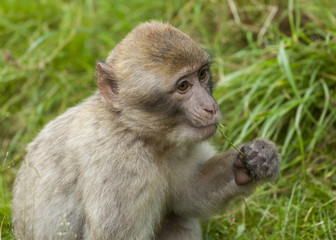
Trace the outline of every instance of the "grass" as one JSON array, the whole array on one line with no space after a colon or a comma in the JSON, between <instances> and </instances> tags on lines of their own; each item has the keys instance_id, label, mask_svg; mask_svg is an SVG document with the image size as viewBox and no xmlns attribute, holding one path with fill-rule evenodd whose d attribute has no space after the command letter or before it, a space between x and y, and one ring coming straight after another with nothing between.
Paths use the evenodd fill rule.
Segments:
<instances>
[{"instance_id":1,"label":"grass","mask_svg":"<svg viewBox=\"0 0 336 240\"><path fill-rule=\"evenodd\" d=\"M88 96L95 90L95 62L99 59L105 59L111 48L139 23L151 19L167 20L191 36L203 47L211 50L214 57L213 74L217 82L215 97L220 105L223 115L224 134L236 145L257 137L268 137L279 145L283 160L280 179L274 185L268 184L258 189L256 193L243 201L237 201L229 208L203 223L204 239L336 239L336 57L336 2L327 0L267 1L261 0L158 1L150 0L108 1L76 0L72 1L28 0L2 0L0 4L0 221L1 239L13 239L10 221L11 191L16 172L25 154L25 147L47 122ZM211 141L223 152L231 145L218 133Z\"/></svg>"}]
</instances>

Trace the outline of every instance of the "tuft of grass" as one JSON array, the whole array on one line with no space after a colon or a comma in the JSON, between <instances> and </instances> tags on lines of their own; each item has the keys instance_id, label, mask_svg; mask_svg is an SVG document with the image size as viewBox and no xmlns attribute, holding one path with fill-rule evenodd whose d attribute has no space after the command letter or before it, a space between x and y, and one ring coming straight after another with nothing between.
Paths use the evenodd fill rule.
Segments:
<instances>
[{"instance_id":1,"label":"tuft of grass","mask_svg":"<svg viewBox=\"0 0 336 240\"><path fill-rule=\"evenodd\" d=\"M13 239L10 218L11 191L16 172L25 154L25 147L46 123L95 91L95 64L98 59L105 59L109 51L138 23L152 19L168 21L187 33L203 47L211 50L213 55L213 74L218 86L214 94L221 108L226 136L234 140L231 144L236 145L257 137L266 137L278 143L283 160L280 179L273 185L267 184L246 200L233 202L231 207L203 223L204 239L336 239L336 161L336 28L336 10L334 1L323 0L271 1L255 0L250 2L241 0L177 1L131 0L127 1L53 0L36 1L2 0L0 6L0 221L1 239ZM211 141L223 152L231 145L218 133Z\"/></svg>"}]
</instances>

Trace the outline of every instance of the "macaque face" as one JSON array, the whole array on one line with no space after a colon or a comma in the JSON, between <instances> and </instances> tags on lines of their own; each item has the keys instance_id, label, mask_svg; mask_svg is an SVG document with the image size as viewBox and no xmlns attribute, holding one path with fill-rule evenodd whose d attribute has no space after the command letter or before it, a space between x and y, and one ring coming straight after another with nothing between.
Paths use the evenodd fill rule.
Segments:
<instances>
[{"instance_id":1,"label":"macaque face","mask_svg":"<svg viewBox=\"0 0 336 240\"><path fill-rule=\"evenodd\" d=\"M164 76L151 75L148 70L146 79L149 83L140 88L127 89L127 97L123 98L123 104L126 110L123 114L125 118L131 117L132 121L136 121L138 127L142 133L147 132L151 135L154 134L159 134L168 138L173 142L204 140L212 136L216 131L216 124L221 120L221 114L218 106L212 95L212 80L209 62L203 64L195 65L192 67L183 68L173 74L163 77ZM135 115L137 119L133 118Z\"/></svg>"},{"instance_id":2,"label":"macaque face","mask_svg":"<svg viewBox=\"0 0 336 240\"><path fill-rule=\"evenodd\" d=\"M215 133L217 124L221 118L221 114L218 106L212 95L212 80L209 63L206 63L197 70L190 73L185 74L176 81L175 86L175 90L172 97L179 100L182 114L180 118L179 124L185 128L185 132L189 132L191 138L196 140L198 139L202 140L210 137Z\"/></svg>"},{"instance_id":3,"label":"macaque face","mask_svg":"<svg viewBox=\"0 0 336 240\"><path fill-rule=\"evenodd\" d=\"M173 142L204 140L212 136L216 131L216 124L221 120L221 114L218 106L212 95L212 80L209 63L197 64L183 68L168 76L160 78L151 77L149 73L147 79L156 79L147 85L152 87L132 91L134 98L127 98L135 101L125 103L128 108L128 113L137 116L141 119L146 119L147 126L141 131L159 130L163 137L166 136ZM141 124L139 120L137 125ZM133 110L137 111L135 114Z\"/></svg>"}]
</instances>

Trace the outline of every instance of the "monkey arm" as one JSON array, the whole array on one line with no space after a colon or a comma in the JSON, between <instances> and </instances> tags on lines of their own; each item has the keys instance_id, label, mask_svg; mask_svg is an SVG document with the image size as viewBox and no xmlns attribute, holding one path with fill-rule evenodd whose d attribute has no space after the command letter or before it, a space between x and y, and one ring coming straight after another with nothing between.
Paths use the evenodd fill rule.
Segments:
<instances>
[{"instance_id":1,"label":"monkey arm","mask_svg":"<svg viewBox=\"0 0 336 240\"><path fill-rule=\"evenodd\" d=\"M177 195L174 212L183 216L196 217L207 217L214 213L224 206L237 195L248 195L254 190L256 186L264 182L276 179L279 173L280 163L280 157L274 144L268 140L262 139L256 139L251 143L243 145L241 149L245 154L244 157L235 150L230 150L222 154L217 155L211 158L202 165L192 179L187 183L185 188Z\"/></svg>"},{"instance_id":2,"label":"monkey arm","mask_svg":"<svg viewBox=\"0 0 336 240\"><path fill-rule=\"evenodd\" d=\"M247 185L236 185L233 165L234 161L238 154L235 150L230 150L222 154L217 155L209 159L206 163L201 166L199 171L196 175L177 196L174 206L174 210L178 215L193 217L207 217L213 214L228 203L234 196L241 194L247 194L253 191L256 185L255 182Z\"/></svg>"}]
</instances>

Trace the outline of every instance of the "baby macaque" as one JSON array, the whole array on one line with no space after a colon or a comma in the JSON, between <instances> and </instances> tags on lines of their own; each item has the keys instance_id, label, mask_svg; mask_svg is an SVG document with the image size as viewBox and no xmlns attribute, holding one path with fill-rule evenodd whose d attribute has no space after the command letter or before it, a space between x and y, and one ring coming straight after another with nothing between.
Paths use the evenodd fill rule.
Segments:
<instances>
[{"instance_id":1,"label":"baby macaque","mask_svg":"<svg viewBox=\"0 0 336 240\"><path fill-rule=\"evenodd\" d=\"M199 219L208 217L224 207L236 196L250 194L258 184L276 179L279 173L280 158L274 143L264 139L257 139L242 146L242 154L234 150L217 155L214 149L206 140L214 134L221 117L219 108L212 95L212 79L210 69L210 56L189 37L169 24L153 21L141 24L128 34L111 52L105 62L97 63L98 81L98 91L82 103L70 109L45 126L28 148L27 156L15 180L13 206L13 225L17 239L126 239L202 239Z\"/></svg>"}]
</instances>

